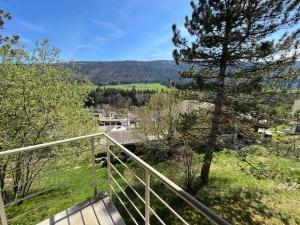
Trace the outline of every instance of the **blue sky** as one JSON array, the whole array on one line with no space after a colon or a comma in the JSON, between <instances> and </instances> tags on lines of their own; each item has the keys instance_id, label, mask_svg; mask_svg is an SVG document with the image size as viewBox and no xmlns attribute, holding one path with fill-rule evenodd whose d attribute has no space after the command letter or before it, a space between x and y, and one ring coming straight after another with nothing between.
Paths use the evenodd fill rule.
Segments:
<instances>
[{"instance_id":1,"label":"blue sky","mask_svg":"<svg viewBox=\"0 0 300 225\"><path fill-rule=\"evenodd\" d=\"M20 36L23 43L31 48L36 40L42 40L47 37L52 45L60 49L62 59L67 60L147 60L172 59L173 45L171 41L172 35L171 24L176 23L180 29L185 33L183 27L184 17L191 14L190 0L76 0L0 0L2 4L1 7L12 14L13 19L5 24L4 34L16 34ZM275 38L279 35L274 34Z\"/></svg>"},{"instance_id":2,"label":"blue sky","mask_svg":"<svg viewBox=\"0 0 300 225\"><path fill-rule=\"evenodd\" d=\"M146 60L171 59L173 47L171 40L172 36L171 24L175 23L182 28L185 15L191 14L191 9L188 0L75 0L7 0L2 2L2 8L12 14L13 19L5 24L4 33L20 35L21 39L28 47L32 47L34 41L43 39L47 37L52 45L60 49L62 58L66 60L72 59L77 60Z\"/></svg>"}]
</instances>

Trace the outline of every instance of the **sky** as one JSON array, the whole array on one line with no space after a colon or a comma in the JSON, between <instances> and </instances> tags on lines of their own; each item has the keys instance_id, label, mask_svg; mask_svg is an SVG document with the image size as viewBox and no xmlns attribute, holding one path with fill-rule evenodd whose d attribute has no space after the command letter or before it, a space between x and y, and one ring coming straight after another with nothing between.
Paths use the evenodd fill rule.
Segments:
<instances>
[{"instance_id":1,"label":"sky","mask_svg":"<svg viewBox=\"0 0 300 225\"><path fill-rule=\"evenodd\" d=\"M61 58L65 60L87 61L106 60L149 60L172 59L173 44L171 40L172 36L172 31L171 27L173 23L177 24L179 28L183 26L185 16L191 14L191 8L188 0L80 0L1 0L1 8L11 13L13 19L5 23L4 31L0 31L5 34L15 34L20 36L21 40L28 48L32 48L35 41L39 41L48 38L51 45L61 50Z\"/></svg>"}]
</instances>

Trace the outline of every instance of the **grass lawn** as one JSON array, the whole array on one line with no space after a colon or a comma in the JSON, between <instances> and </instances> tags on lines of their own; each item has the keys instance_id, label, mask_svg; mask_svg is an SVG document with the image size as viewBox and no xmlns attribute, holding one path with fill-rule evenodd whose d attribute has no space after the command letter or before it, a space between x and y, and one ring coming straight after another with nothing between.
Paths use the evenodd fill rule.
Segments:
<instances>
[{"instance_id":1,"label":"grass lawn","mask_svg":"<svg viewBox=\"0 0 300 225\"><path fill-rule=\"evenodd\" d=\"M165 86L158 83L135 83L131 84L127 84L113 85L101 86L102 89L117 89L128 90L132 90L134 86L136 89L137 90L147 90L158 91L165 90L169 89Z\"/></svg>"},{"instance_id":2,"label":"grass lawn","mask_svg":"<svg viewBox=\"0 0 300 225\"><path fill-rule=\"evenodd\" d=\"M84 164L63 171L54 177L50 177L38 183L38 185L33 187L32 193L49 189L49 187L53 187L53 189L42 194L24 201L21 205L8 207L6 211L8 219L17 216L16 218L12 220L10 224L16 225L35 224L57 213L74 205L75 204L85 200L93 195L92 172L92 167L88 164ZM107 177L106 170L99 168L97 171L98 191L106 191ZM19 216L28 211L33 211L25 216Z\"/></svg>"},{"instance_id":3,"label":"grass lawn","mask_svg":"<svg viewBox=\"0 0 300 225\"><path fill-rule=\"evenodd\" d=\"M218 153L215 157L211 175L211 181L210 185L198 194L198 198L201 200L233 224L300 224L300 192L299 185L294 185L300 182L300 162L292 161L284 158L271 156L254 156L250 160L257 163L262 162L266 165L265 169L271 171L278 173L278 179L273 180L256 177L247 174L248 169L233 153L228 153ZM242 171L240 166L246 169Z\"/></svg>"},{"instance_id":4,"label":"grass lawn","mask_svg":"<svg viewBox=\"0 0 300 225\"><path fill-rule=\"evenodd\" d=\"M300 180L300 162L292 161L285 158L266 156L255 156L248 160L258 163L262 162L266 163L267 167L266 169L274 171L279 174L275 180L263 179L258 176L247 174L250 168L237 157L234 153L227 151L215 153L211 172L209 185L201 190L195 195L197 199L212 209L232 224L247 224L251 225L266 224L300 224L300 190L299 186ZM198 214L175 194L171 194L165 186L156 180L152 179L151 187L178 212L191 224L211 224L202 216ZM179 185L183 184L182 179L178 176L181 172L177 164L166 162L154 165L154 167ZM155 210L166 222L166 224L183 224L152 195L151 200L152 206ZM143 196L143 187L136 181L134 188ZM143 212L143 204L136 198L134 203L139 204L139 209ZM133 164L131 167L136 168L136 172L139 173L142 178L144 173ZM127 205L138 219L140 217L128 203ZM151 218L152 224L160 224L153 215ZM128 188L126 192L134 198L135 196ZM132 223L131 219L127 218L128 225ZM127 212L123 212L121 207L121 211L125 216ZM127 172L127 177L132 177ZM142 224L142 219L138 221Z\"/></svg>"},{"instance_id":5,"label":"grass lawn","mask_svg":"<svg viewBox=\"0 0 300 225\"><path fill-rule=\"evenodd\" d=\"M239 159L235 152L223 151L215 153L211 170L209 185L194 195L197 199L208 206L232 224L269 224L300 224L300 162L264 154L258 154L249 158L250 162L264 162L266 165L265 169L278 174L273 180L249 174L251 168ZM42 207L26 216L15 219L10 223L15 225L28 224L34 224L40 221L92 196L92 168L88 163L64 171L59 175L60 185L55 185L58 180L50 178L46 181L40 182L33 191L44 190L49 187L56 186L54 190L29 200L18 206L9 207L7 211L9 219L35 208ZM152 177L151 186L164 200L178 212L191 224L210 224L205 218L197 213L156 179ZM178 165L172 162L163 162L152 165L180 186L184 183L180 175L182 170ZM167 224L183 224L165 207L151 194L151 206ZM132 175L128 170L124 169L122 165L116 165L117 168L142 197L144 196L144 188ZM123 189L132 199L143 214L144 206L141 202L116 173L115 177ZM107 191L107 176L105 168L97 168L98 191ZM118 186L114 185L114 188L141 225L143 221L121 192ZM115 197L114 202L128 225L133 223ZM127 164L143 179L145 171L132 162ZM150 224L160 224L152 214ZM198 155L196 159L201 160L202 155Z\"/></svg>"}]
</instances>

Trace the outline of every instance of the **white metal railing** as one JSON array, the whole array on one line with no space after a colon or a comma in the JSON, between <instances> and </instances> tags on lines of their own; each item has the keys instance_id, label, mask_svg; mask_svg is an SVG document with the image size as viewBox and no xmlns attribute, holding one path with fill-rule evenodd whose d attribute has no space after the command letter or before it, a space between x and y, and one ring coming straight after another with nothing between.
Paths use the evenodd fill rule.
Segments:
<instances>
[{"instance_id":1,"label":"white metal railing","mask_svg":"<svg viewBox=\"0 0 300 225\"><path fill-rule=\"evenodd\" d=\"M145 187L145 200L144 198L145 206L145 215L144 217L146 225L150 224L149 219L150 212L154 214L157 219L163 224L165 224L162 219L158 216L150 206L150 192L158 198L175 216L185 224L190 224L185 220L160 197L152 190L150 186L150 182L151 176L158 178L169 190L173 192L180 197L186 202L212 222L216 224L229 225L229 223L222 218L196 199L173 182L152 167L130 151L112 138L108 135L104 133L103 135L108 138L111 142L117 146L128 156L142 167L144 168L145 172L145 182L138 178L142 183ZM113 166L110 162L110 158L111 153L117 160L121 162L121 160L108 148L108 169L109 177L111 177L111 168L109 168ZM132 170L130 170L128 166L124 163L122 163L125 167L133 173L135 177L137 177ZM129 188L134 189L129 183L126 184L131 187ZM109 187L111 187L111 180L109 183Z\"/></svg>"},{"instance_id":2,"label":"white metal railing","mask_svg":"<svg viewBox=\"0 0 300 225\"><path fill-rule=\"evenodd\" d=\"M16 158L20 157L23 164L22 157L26 160L32 155L41 155L41 160L37 164L49 164L51 171L44 171L45 168L41 171L39 176L33 179L29 179L24 182L22 180L16 184L11 182L13 175L9 173L15 172L14 164L6 169L6 173L9 175L7 179L9 188L19 187L26 184L40 181L44 181L54 177L55 181L48 187L44 188L41 190L37 189L25 195L4 203L2 193L4 193L5 189L0 189L0 208L1 224L6 225L14 222L20 218L30 215L33 212L56 203L55 201L65 199L81 192L81 189L85 189L91 187L93 188L93 194L97 194L96 164L95 159L95 138L102 136L102 133L88 135L72 138L26 147L0 152L0 165L6 160L12 164ZM92 165L90 175L92 178L92 182L87 182L74 190L64 192L62 196L55 196L54 200L52 199L48 202L44 202L40 205L36 205L34 208L24 212L8 217L6 213L10 211L9 207L17 207L18 203L24 201L28 201L32 199L56 190L57 188L66 187L64 179L59 177L64 171L72 171L76 169L75 166ZM62 151L58 154L59 146L70 144L72 149L68 152ZM80 177L75 180L72 177L71 181L77 183L83 179ZM67 161L73 159L75 163L61 163L61 161ZM82 141L86 141L83 146L77 146L77 144L82 143ZM53 163L58 159L60 163ZM43 154L49 156L43 158ZM81 159L77 159L79 155ZM38 165L33 163L34 166Z\"/></svg>"},{"instance_id":3,"label":"white metal railing","mask_svg":"<svg viewBox=\"0 0 300 225\"><path fill-rule=\"evenodd\" d=\"M151 178L152 176L156 178L166 186L166 188L181 198L198 212L215 224L226 225L230 224L222 218L181 188L130 151L108 135L104 133L98 133L94 134L88 135L52 142L26 147L0 152L0 159L3 157L14 155L26 152L48 148L48 147L77 141L86 139L90 139L91 143L91 158L93 175L93 189L95 196L97 193L97 180L95 154L95 137L104 137L116 146L132 160L144 169L145 181L144 181L132 170L108 147L106 156L108 177L108 193L111 198L114 193L134 223L138 225L137 219L132 214L122 199L119 195L121 193L125 196L128 201L143 220L143 224L147 225L151 225L150 215L154 215L161 224L166 224L164 220L159 216L151 206L151 194L155 196L170 212L184 224L186 225L190 224L151 188ZM144 199L117 169L112 163L111 158L113 157L127 169L144 187ZM145 206L144 209L144 213L142 213L122 188L118 182L113 176L113 172L117 173L122 180L142 202ZM5 210L6 205L4 205L2 194L0 194L0 213L2 225L7 225L8 223ZM120 191L116 191L113 184L117 186Z\"/></svg>"}]
</instances>

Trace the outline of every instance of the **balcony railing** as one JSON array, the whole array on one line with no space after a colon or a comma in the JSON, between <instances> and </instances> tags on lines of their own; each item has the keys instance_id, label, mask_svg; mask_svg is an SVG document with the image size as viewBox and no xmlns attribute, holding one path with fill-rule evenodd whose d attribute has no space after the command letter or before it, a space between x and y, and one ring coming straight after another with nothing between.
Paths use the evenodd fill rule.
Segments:
<instances>
[{"instance_id":1,"label":"balcony railing","mask_svg":"<svg viewBox=\"0 0 300 225\"><path fill-rule=\"evenodd\" d=\"M1 178L7 183L1 190L0 199L0 208L1 224L6 225L25 216L50 204L55 204L56 198L54 202L47 202L41 206L35 207L19 214L10 212L19 212L16 208L21 203L40 196L48 192L58 190L52 186L63 183L62 188L66 182L63 177L62 182L51 182L48 188L42 190L36 189L32 191L28 191L33 185L37 181L55 177L59 168L63 168L63 170L74 169L79 165L83 164L88 166L91 183L85 183L85 187L92 187L92 193L89 195L95 195L99 192L98 167L96 156L97 154L97 147L104 146L106 151L107 177L107 190L110 197L117 201L122 206L129 217L134 224L143 224L147 225L151 224L150 218L154 217L158 220L160 224L167 224L163 217L155 211L155 205L150 204L152 195L179 220L185 225L189 224L180 212L176 212L151 186L151 180L155 179L164 184L168 191L179 197L185 202L195 209L199 213L215 224L228 225L229 223L166 177L152 167L108 135L104 133L93 134L42 144L0 152L0 164L5 164L5 176ZM127 163L123 162L117 153L108 147L108 141L115 146L139 167L143 170L143 180L134 170L130 169ZM140 184L144 186L144 191L143 195L139 194L132 184L122 173L113 162L113 160L122 165ZM122 187L121 183L126 185L143 204L145 208L141 211L132 198ZM16 192L9 194L14 197L7 198L4 194L7 186ZM34 168L36 171L26 178L26 174L30 168ZM15 179L19 172L18 170L22 171L23 179ZM65 199L75 194L74 192L70 192L61 199ZM66 161L70 162L67 169L61 165ZM21 186L24 194L19 197L18 194ZM74 163L68 161L73 157ZM81 181L87 177L79 177ZM7 209L14 206L14 210ZM134 212L127 206L130 205ZM139 220L134 216L139 215ZM61 174L61 172L58 176L58 181ZM77 144L82 141L81 145ZM114 174L118 175L116 178ZM79 189L82 191L83 187Z\"/></svg>"}]
</instances>

